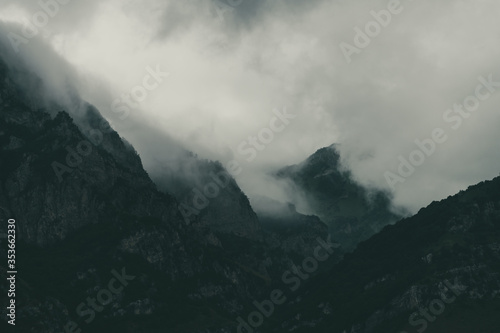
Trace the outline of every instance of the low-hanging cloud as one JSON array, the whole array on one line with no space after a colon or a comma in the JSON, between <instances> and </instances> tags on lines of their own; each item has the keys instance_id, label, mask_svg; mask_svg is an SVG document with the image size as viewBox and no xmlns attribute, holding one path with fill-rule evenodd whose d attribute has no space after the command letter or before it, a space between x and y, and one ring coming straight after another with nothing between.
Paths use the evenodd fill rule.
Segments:
<instances>
[{"instance_id":1,"label":"low-hanging cloud","mask_svg":"<svg viewBox=\"0 0 500 333\"><path fill-rule=\"evenodd\" d=\"M340 43L355 45L356 31L365 31L366 24L375 20L372 13L387 9L390 1L256 1L226 2L222 0L164 1L154 0L104 1L71 1L60 10L28 45L19 45L25 54L37 47L35 39L40 39L73 66L78 75L70 75L71 82L85 99L96 105L125 138L137 148L147 168L152 168L161 156L165 156L165 146L182 146L204 157L226 162L234 158L246 168L237 179L244 190L256 196L267 191L254 184L266 184L265 175L269 170L301 161L317 149L335 142L339 142L343 162L359 182L371 187L390 189L383 173L397 170L399 155L406 157L416 148L414 140L429 138L434 128L442 127L450 137L416 172L393 190L395 203L414 210L477 182L498 175L500 159L493 146L499 140L497 107L500 97L493 95L455 131L443 119L444 112L473 92L479 76L491 75L500 82L497 63L500 49L497 17L500 4L488 0L444 1L400 1L401 11L377 34L347 62ZM135 108L125 123L109 110L112 102L142 83L148 67L159 68L171 74ZM264 148L250 164L238 152L238 145L268 125L274 110L286 108L297 117ZM39 4L29 1L1 1L0 20L22 23L40 9ZM173 144L151 144L156 140L164 140ZM43 70L53 66L40 62Z\"/></svg>"}]
</instances>

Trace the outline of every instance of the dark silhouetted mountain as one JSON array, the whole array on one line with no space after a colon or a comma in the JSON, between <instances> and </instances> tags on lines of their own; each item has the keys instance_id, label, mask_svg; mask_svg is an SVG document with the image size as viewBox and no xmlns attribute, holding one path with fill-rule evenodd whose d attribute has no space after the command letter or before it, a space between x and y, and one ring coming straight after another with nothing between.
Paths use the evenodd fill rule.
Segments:
<instances>
[{"instance_id":1,"label":"dark silhouetted mountain","mask_svg":"<svg viewBox=\"0 0 500 333\"><path fill-rule=\"evenodd\" d=\"M376 190L368 189L360 185L354 180L349 171L342 168L339 153L333 144L332 146L320 149L306 160L300 164L286 167L278 171L275 175L278 179L289 180L293 188L301 198L296 200L305 199L312 212L328 225L330 232L339 243L347 250L352 250L359 242L367 239L387 225L395 222L402 217L391 211L391 201L386 193Z\"/></svg>"},{"instance_id":2,"label":"dark silhouetted mountain","mask_svg":"<svg viewBox=\"0 0 500 333\"><path fill-rule=\"evenodd\" d=\"M73 96L76 108L67 112L55 101L49 101L42 95L44 82L29 72L0 61L0 221L16 218L17 307L15 332L129 332L220 333L240 331L279 332L379 333L384 332L498 332L500 325L497 314L500 307L500 178L481 183L443 201L433 203L416 215L393 224L397 217L390 209L390 200L385 193L362 188L341 165L335 147L321 149L302 164L285 168L277 173L278 178L290 180L298 192L304 194L314 215L297 213L294 205L267 201L272 209L255 212L236 182L218 162L202 160L186 151L185 167L173 171L168 165L151 180L134 148L116 133L94 107ZM262 325L254 329L241 321L259 320L258 311L269 313L269 298L275 299L281 290L286 299L268 315L262 314ZM0 293L6 296L8 287L6 260L0 262ZM13 328L6 324L7 300L1 297L1 332ZM7 259L6 242L0 235L0 257ZM358 248L343 256L336 241L350 249ZM334 235L331 240L323 220Z\"/></svg>"},{"instance_id":3,"label":"dark silhouetted mountain","mask_svg":"<svg viewBox=\"0 0 500 333\"><path fill-rule=\"evenodd\" d=\"M247 197L241 190L235 181L219 162L198 159L194 154L186 153L183 158L178 160L174 171L167 165L154 173L154 180L160 189L166 193L171 193L180 201L179 208L187 223L194 223L198 225L205 226L218 233L231 234L256 240L263 240L263 232L257 216L253 210Z\"/></svg>"},{"instance_id":4,"label":"dark silhouetted mountain","mask_svg":"<svg viewBox=\"0 0 500 333\"><path fill-rule=\"evenodd\" d=\"M310 332L349 333L426 332L432 333L445 332L479 332L492 333L500 330L500 320L497 314L500 306L500 177L471 187L467 190L420 210L416 215L384 228L381 232L359 245L357 249L332 268L330 272L313 279L303 290L299 304L290 305L278 315L279 328L267 327L265 332Z\"/></svg>"},{"instance_id":5,"label":"dark silhouetted mountain","mask_svg":"<svg viewBox=\"0 0 500 333\"><path fill-rule=\"evenodd\" d=\"M16 332L63 332L68 331L113 332L228 332L237 326L236 318L248 310L254 299L268 296L274 286L281 283L281 274L293 264L293 258L310 256L314 245L289 247L288 237L299 243L302 237L299 229L289 235L275 235L263 229L247 198L231 177L224 191L188 223L179 208L181 202L174 196L180 188L159 190L143 168L136 151L112 129L95 108L80 100L80 114L68 114L57 102L43 103L29 97L31 91L43 91L43 82L35 76L30 79L33 84L29 89L19 84L18 76L29 77L33 74L0 61L0 220L16 219L18 286L16 295L17 315ZM87 302L109 288L109 281L123 270L134 278L107 304L93 310ZM225 172L218 163L197 161L200 182L213 181L212 172L219 174ZM0 293L7 295L6 262L0 263ZM317 229L302 240L303 244L327 236L325 229ZM5 239L0 239L0 257L7 258ZM6 319L6 298L2 298L0 315ZM189 188L198 184L181 183L180 187ZM2 332L8 326L2 319Z\"/></svg>"}]
</instances>

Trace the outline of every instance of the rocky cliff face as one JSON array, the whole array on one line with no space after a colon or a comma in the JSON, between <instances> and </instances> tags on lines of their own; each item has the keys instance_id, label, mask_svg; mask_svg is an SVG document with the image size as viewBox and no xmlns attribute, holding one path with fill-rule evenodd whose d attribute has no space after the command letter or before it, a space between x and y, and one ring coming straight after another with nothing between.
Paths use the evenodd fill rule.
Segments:
<instances>
[{"instance_id":1,"label":"rocky cliff face","mask_svg":"<svg viewBox=\"0 0 500 333\"><path fill-rule=\"evenodd\" d=\"M28 90L14 79L21 73L0 62L0 220L15 218L17 222L17 260L19 264L17 332L61 332L65 331L122 332L155 332L166 329L170 332L227 332L237 325L236 318L252 300L265 294L292 263L290 256L306 256L307 247L284 250L283 246L272 246L265 242L272 232L263 230L247 199L232 178L228 178L226 191L187 222L180 209L180 202L168 191L160 192L144 170L137 154L108 124L93 107L80 101L82 113L72 117L55 103L32 102L29 92L43 90L43 82L36 78L29 81L37 83ZM121 271L134 277L111 301L92 310L87 300L110 288L108 282ZM217 164L199 162L206 170L200 173L200 180L210 180L212 171L218 174L224 171ZM0 292L6 293L5 265L0 263ZM6 258L4 241L0 239L1 257ZM1 318L5 318L5 306L2 302ZM315 235L326 238L321 229Z\"/></svg>"},{"instance_id":2,"label":"rocky cliff face","mask_svg":"<svg viewBox=\"0 0 500 333\"><path fill-rule=\"evenodd\" d=\"M367 189L360 185L354 180L349 171L344 169L340 162L340 156L334 145L319 150L305 161L298 165L289 166L278 171L275 175L278 179L289 180L297 193L304 193L303 198L297 200L305 198L312 212L328 225L330 232L345 250L352 250L360 242L380 231L385 226L395 222L402 217L391 211L390 200L387 194L380 191Z\"/></svg>"},{"instance_id":3,"label":"rocky cliff face","mask_svg":"<svg viewBox=\"0 0 500 333\"><path fill-rule=\"evenodd\" d=\"M10 68L0 60L0 221L15 218L17 226L17 332L232 332L257 309L254 302L269 299L271 292L297 286L255 332L347 332L356 333L401 332L497 332L500 325L497 314L500 307L500 178L485 182L422 210L415 216L386 227L343 258L337 249L319 266L317 249L329 254L336 243L326 244L326 227L318 217L298 214L292 206L278 207L278 214L255 213L243 192L218 163L192 158L196 177L179 176L174 184L171 179L155 178L156 185L144 170L137 154L109 125L92 106L78 100L82 114L69 116L57 103L44 101L39 95L44 83L35 77L25 82L31 82L29 89L15 80L19 75L26 77L33 74ZM312 198L310 204L329 224L341 243L353 247L395 218L388 210L388 198L379 192L373 199L340 168L336 151L328 148L318 152L301 165L284 168L277 176L290 179ZM0 294L5 295L8 290L5 262L0 262ZM188 220L181 207L184 201L197 210ZM194 188L209 198L209 204L196 203ZM204 188L211 183L218 184L220 193L215 197ZM5 239L0 238L0 257L7 258ZM6 304L2 301L1 317L6 319ZM2 332L9 327L4 321L0 321Z\"/></svg>"},{"instance_id":4,"label":"rocky cliff face","mask_svg":"<svg viewBox=\"0 0 500 333\"><path fill-rule=\"evenodd\" d=\"M2 185L3 208L6 213L17 216L28 223L19 226L19 238L31 243L46 244L63 239L73 231L88 224L103 222L104 213L108 208L103 197L104 193L112 195L110 202L117 211L134 194L134 188L153 193L155 188L142 168L137 154L126 148L118 136L101 117L88 105L85 109L89 119L101 122L108 127L105 132L99 128L100 137L90 138L84 135L66 112L60 112L54 119L42 109L38 109L27 103L29 96L8 74L7 65L0 63L1 136L2 162ZM133 209L137 210L152 198L138 197ZM163 201L166 206L173 203L173 199L165 196L157 199ZM42 90L43 82L38 82L39 87L33 88Z\"/></svg>"},{"instance_id":5,"label":"rocky cliff face","mask_svg":"<svg viewBox=\"0 0 500 333\"><path fill-rule=\"evenodd\" d=\"M179 199L179 209L186 223L192 223L209 228L215 232L253 239L259 241L263 240L263 231L257 216L253 210L247 197L241 190L230 174L217 162L198 159L195 155L187 153L177 162L175 169L168 165L164 165L162 169L155 172L153 178L163 192L172 194Z\"/></svg>"}]
</instances>

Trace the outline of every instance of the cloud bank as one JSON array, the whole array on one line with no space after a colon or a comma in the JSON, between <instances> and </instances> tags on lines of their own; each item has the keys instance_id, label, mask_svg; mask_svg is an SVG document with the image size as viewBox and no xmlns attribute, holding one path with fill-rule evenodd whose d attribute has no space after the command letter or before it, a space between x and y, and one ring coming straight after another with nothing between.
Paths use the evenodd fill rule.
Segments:
<instances>
[{"instance_id":1,"label":"cloud bank","mask_svg":"<svg viewBox=\"0 0 500 333\"><path fill-rule=\"evenodd\" d=\"M137 148L147 169L173 159L178 144L204 157L225 162L236 158L245 169L236 180L251 197L272 192L275 198L286 200L286 193L265 178L265 173L274 168L299 162L319 148L340 142L342 161L361 184L393 191L395 204L404 206L413 211L477 182L499 175L500 158L495 147L500 135L498 131L500 94L493 93L455 129L442 117L446 111L475 92L480 75L500 82L498 65L500 46L499 24L496 15L500 9L500 3L488 0L402 1L281 1L255 0L129 1L105 0L101 1L60 1L45 25L38 15L39 33L18 49L45 78L65 78L87 100L98 107L117 130ZM448 137L411 175L391 188L385 179L386 172L397 174L401 156L407 159L417 147L414 141L430 138L435 128L441 128ZM284 109L295 116L283 131L274 133L272 138L250 163L237 147L260 134L274 116L273 111ZM50 1L0 1L0 20L27 26ZM138 87L155 82L146 78L151 69L169 74L144 96ZM51 51L64 59L75 74L65 74L66 70L50 61ZM123 103L131 112L125 120L111 110L113 103ZM4 40L12 30L8 25L2 32ZM352 52L345 52L348 43Z\"/></svg>"}]
</instances>

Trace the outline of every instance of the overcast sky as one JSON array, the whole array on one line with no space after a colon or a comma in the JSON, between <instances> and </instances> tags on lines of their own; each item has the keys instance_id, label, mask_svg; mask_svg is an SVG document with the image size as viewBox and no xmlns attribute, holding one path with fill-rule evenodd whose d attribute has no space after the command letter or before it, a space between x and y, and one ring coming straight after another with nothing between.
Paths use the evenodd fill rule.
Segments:
<instances>
[{"instance_id":1,"label":"overcast sky","mask_svg":"<svg viewBox=\"0 0 500 333\"><path fill-rule=\"evenodd\" d=\"M486 86L479 90L484 97L475 111L460 114L445 112L476 92L480 76L500 82L500 24L498 20L500 2L493 0L403 0L398 4L391 1L261 0L228 0L223 3L210 0L87 0L47 7L52 15L45 23L38 1L0 1L0 20L27 25L25 20L37 20L41 27L36 35L19 44L20 55L30 61L45 76L74 85L85 99L97 106L119 132L137 148L147 167L151 167L165 143L154 143L154 138L169 138L203 157L225 161L237 158L244 170L236 177L245 192L254 195L273 192L263 174L272 168L299 162L323 146L339 142L344 163L362 184L392 191L396 204L405 206L414 212L434 200L441 199L477 182L497 176L500 170L499 149L500 91L491 93ZM436 144L436 149L405 181L389 186L386 171L398 175L399 155L407 159L417 147L414 141L430 138L435 128L441 128L447 142ZM112 102L142 83L149 70L158 68L170 74L138 104L126 120L121 120L109 110ZM274 133L274 139L250 162L237 149L248 137L257 135L274 117L277 109L295 115L283 131ZM367 27L371 29L368 41L354 35ZM68 65L58 65L51 51L67 61ZM382 24L370 23L381 10L392 15L378 14ZM3 28L3 39L11 32L13 28Z\"/></svg>"}]
</instances>

